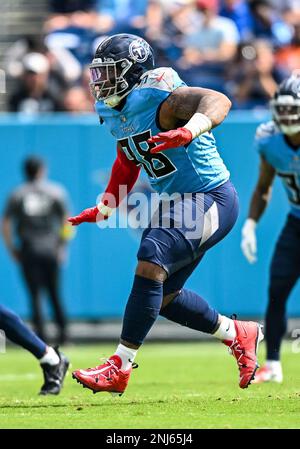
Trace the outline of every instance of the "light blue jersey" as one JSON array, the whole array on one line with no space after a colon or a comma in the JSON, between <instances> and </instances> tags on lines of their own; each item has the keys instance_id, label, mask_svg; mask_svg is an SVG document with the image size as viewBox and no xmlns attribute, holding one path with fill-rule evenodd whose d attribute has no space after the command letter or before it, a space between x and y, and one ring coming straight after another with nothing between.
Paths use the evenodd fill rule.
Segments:
<instances>
[{"instance_id":1,"label":"light blue jersey","mask_svg":"<svg viewBox=\"0 0 300 449\"><path fill-rule=\"evenodd\" d=\"M170 194L174 193L207 192L225 183L229 178L229 174L216 148L216 144L212 133L205 133L195 139L186 147L180 147L154 154L150 154L151 145L146 142L150 137L162 131L158 126L157 119L160 105L175 89L186 85L172 68L158 68L147 72L143 75L140 85L131 92L127 97L126 103L121 112L108 107L101 101L96 102L96 110L99 116L104 122L118 142L128 159L132 160L138 165L142 165L148 176L152 187L159 193L165 192Z\"/></svg>"},{"instance_id":2,"label":"light blue jersey","mask_svg":"<svg viewBox=\"0 0 300 449\"><path fill-rule=\"evenodd\" d=\"M278 129L273 121L270 121L259 126L257 130L255 140L257 148L262 157L276 170L276 174L281 178L286 191L291 208L291 213L300 219L300 147L298 150L294 150L286 141L282 132Z\"/></svg>"}]
</instances>

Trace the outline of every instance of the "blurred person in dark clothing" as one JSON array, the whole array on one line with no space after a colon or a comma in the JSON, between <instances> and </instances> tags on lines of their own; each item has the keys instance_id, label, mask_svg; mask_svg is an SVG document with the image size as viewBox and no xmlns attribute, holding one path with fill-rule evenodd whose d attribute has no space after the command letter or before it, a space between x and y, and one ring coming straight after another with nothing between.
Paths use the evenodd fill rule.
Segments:
<instances>
[{"instance_id":1,"label":"blurred person in dark clothing","mask_svg":"<svg viewBox=\"0 0 300 449\"><path fill-rule=\"evenodd\" d=\"M69 54L69 58L73 58L73 64L77 63L81 69L79 74L76 66L75 69L77 73L77 78L74 83L79 82L81 73L85 65L89 63L93 55L98 39L110 32L115 24L115 19L105 12L98 11L98 2L95 0L82 1L84 0L66 0L62 2L53 0L50 3L52 14L48 17L44 24L45 42L48 47L55 55L58 61L63 65L65 60L65 54Z\"/></svg>"},{"instance_id":2,"label":"blurred person in dark clothing","mask_svg":"<svg viewBox=\"0 0 300 449\"><path fill-rule=\"evenodd\" d=\"M45 43L43 35L35 36L25 35L9 46L4 55L4 68L8 76L14 79L22 79L22 75L27 72L39 72L43 70L43 66L49 66L49 72L47 78L47 89L48 95L56 101L54 102L60 106L60 100L62 93L67 88L81 78L81 66L70 52L62 48L53 49L49 49ZM40 54L46 58L48 63L41 62L43 58L34 56L26 57L25 64L29 67L25 69L23 62L25 55L36 53ZM24 77L30 81L28 75Z\"/></svg>"},{"instance_id":3,"label":"blurred person in dark clothing","mask_svg":"<svg viewBox=\"0 0 300 449\"><path fill-rule=\"evenodd\" d=\"M282 17L284 21L290 24L295 24L300 22L300 1L298 0L269 0L272 5L274 9L278 11Z\"/></svg>"},{"instance_id":4,"label":"blurred person in dark clothing","mask_svg":"<svg viewBox=\"0 0 300 449\"><path fill-rule=\"evenodd\" d=\"M55 96L49 89L48 85L50 65L46 56L40 53L32 52L24 56L22 64L23 66L23 73L20 79L20 84L16 92L12 94L9 100L9 107L11 112L34 113L38 113L58 111L61 110L61 106Z\"/></svg>"},{"instance_id":5,"label":"blurred person in dark clothing","mask_svg":"<svg viewBox=\"0 0 300 449\"><path fill-rule=\"evenodd\" d=\"M290 45L284 46L277 51L275 56L276 58L276 63L278 67L282 70L286 72L286 76L287 76L300 67L300 20L299 23L293 26L294 32L292 41Z\"/></svg>"},{"instance_id":6,"label":"blurred person in dark clothing","mask_svg":"<svg viewBox=\"0 0 300 449\"><path fill-rule=\"evenodd\" d=\"M183 56L179 61L179 65L183 78L187 84L197 86L201 85L206 87L224 92L224 75L226 64L232 60L236 54L239 37L238 29L232 20L218 15L218 0L197 0L196 4L199 19L196 24L185 37L182 42L184 49Z\"/></svg>"},{"instance_id":7,"label":"blurred person in dark clothing","mask_svg":"<svg viewBox=\"0 0 300 449\"><path fill-rule=\"evenodd\" d=\"M270 42L263 40L257 40L257 41L241 46L239 57L233 64L233 70L228 75L228 79L230 79L231 93L234 107L238 109L249 109L257 107L267 107L269 101L274 94L278 85L284 78L284 73L279 70L275 64L275 59L272 46Z\"/></svg>"},{"instance_id":8,"label":"blurred person in dark clothing","mask_svg":"<svg viewBox=\"0 0 300 449\"><path fill-rule=\"evenodd\" d=\"M92 9L95 8L96 4L97 4L97 0L48 0L49 4L49 8L51 12L56 13L71 13L77 11L87 11Z\"/></svg>"},{"instance_id":9,"label":"blurred person in dark clothing","mask_svg":"<svg viewBox=\"0 0 300 449\"><path fill-rule=\"evenodd\" d=\"M157 65L164 66L176 66L177 62L181 57L183 53L183 47L182 43L189 30L193 29L198 26L199 19L199 15L194 5L184 0L165 1L161 0L150 0L147 12L145 35L154 50L156 57Z\"/></svg>"},{"instance_id":10,"label":"blurred person in dark clothing","mask_svg":"<svg viewBox=\"0 0 300 449\"><path fill-rule=\"evenodd\" d=\"M234 21L238 29L240 36L241 40L245 41L250 39L253 35L253 19L250 10L249 3L245 0L221 0L219 14L224 17L226 17Z\"/></svg>"},{"instance_id":11,"label":"blurred person in dark clothing","mask_svg":"<svg viewBox=\"0 0 300 449\"><path fill-rule=\"evenodd\" d=\"M35 157L30 157L24 161L24 171L26 182L13 191L9 197L4 212L2 227L2 232L6 246L13 259L20 264L23 276L30 295L35 329L40 338L45 339L44 321L42 310L42 304L40 295L43 289L47 292L53 309L55 321L58 327L58 343L64 343L66 339L66 319L60 294L60 269L66 242L65 223L68 212L66 192L63 187L55 183L45 180L45 166L42 160Z\"/></svg>"},{"instance_id":12,"label":"blurred person in dark clothing","mask_svg":"<svg viewBox=\"0 0 300 449\"><path fill-rule=\"evenodd\" d=\"M98 0L98 9L100 16L108 19L110 17L113 24L111 31L111 33L132 33L143 37L146 24L147 11L153 0Z\"/></svg>"},{"instance_id":13,"label":"blurred person in dark clothing","mask_svg":"<svg viewBox=\"0 0 300 449\"><path fill-rule=\"evenodd\" d=\"M271 0L252 0L249 2L251 11L253 18L253 25L254 35L258 38L265 39L271 41L273 45L278 46L289 44L292 37L292 31L289 25L285 22L278 9L273 5Z\"/></svg>"}]
</instances>

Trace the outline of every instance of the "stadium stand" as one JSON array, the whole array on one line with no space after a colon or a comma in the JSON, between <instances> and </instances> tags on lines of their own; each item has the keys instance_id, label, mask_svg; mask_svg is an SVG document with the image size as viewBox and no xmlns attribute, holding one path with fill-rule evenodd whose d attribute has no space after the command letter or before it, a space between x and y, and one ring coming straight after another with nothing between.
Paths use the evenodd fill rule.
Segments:
<instances>
[{"instance_id":1,"label":"stadium stand","mask_svg":"<svg viewBox=\"0 0 300 449\"><path fill-rule=\"evenodd\" d=\"M50 65L50 90L54 97L61 99L61 104L53 110L69 110L76 112L91 111L92 106L88 93L86 75L86 66L91 59L95 47L104 36L121 32L130 32L146 38L154 48L157 57L156 64L160 66L173 66L187 83L223 90L233 101L233 107L247 109L266 107L273 90L272 84L277 84L297 66L300 45L299 38L300 2L289 0L147 0L138 1L138 9L131 0L95 0L83 1L66 0L58 2L53 0L35 0L33 9L31 0L3 0L0 4L0 12L3 19L0 28L0 65L7 73L7 87L10 92L16 91L22 79L22 60L27 52L41 52L48 58ZM254 80L248 94L249 98L241 98L241 90L238 86L240 73ZM76 97L71 106L67 98L62 98L75 86ZM262 51L268 56L269 68L262 68L260 63ZM264 69L267 73L267 89L261 88ZM1 95L0 110L8 109L8 103ZM78 103L84 98L85 106ZM238 75L232 80L233 71Z\"/></svg>"}]
</instances>

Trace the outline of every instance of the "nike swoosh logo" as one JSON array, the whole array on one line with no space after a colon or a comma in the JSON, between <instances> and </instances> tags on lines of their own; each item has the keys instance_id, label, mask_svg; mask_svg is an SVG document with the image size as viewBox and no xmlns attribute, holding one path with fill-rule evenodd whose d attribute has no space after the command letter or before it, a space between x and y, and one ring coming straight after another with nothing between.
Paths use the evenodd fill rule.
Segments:
<instances>
[{"instance_id":1,"label":"nike swoosh logo","mask_svg":"<svg viewBox=\"0 0 300 449\"><path fill-rule=\"evenodd\" d=\"M99 374L105 371L110 368L111 368L111 366L107 366L99 370L90 371L80 370L80 373L84 375L94 375Z\"/></svg>"},{"instance_id":2,"label":"nike swoosh logo","mask_svg":"<svg viewBox=\"0 0 300 449\"><path fill-rule=\"evenodd\" d=\"M155 79L159 82L163 79L163 77L165 72L163 72L161 76L160 74L160 76Z\"/></svg>"}]
</instances>

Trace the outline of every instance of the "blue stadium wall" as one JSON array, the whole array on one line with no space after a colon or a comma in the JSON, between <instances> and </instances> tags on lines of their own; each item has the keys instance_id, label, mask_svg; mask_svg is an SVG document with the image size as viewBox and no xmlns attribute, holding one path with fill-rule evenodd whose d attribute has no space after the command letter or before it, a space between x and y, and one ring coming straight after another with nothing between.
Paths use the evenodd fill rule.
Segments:
<instances>
[{"instance_id":1,"label":"blue stadium wall","mask_svg":"<svg viewBox=\"0 0 300 449\"><path fill-rule=\"evenodd\" d=\"M249 265L240 251L240 236L242 224L247 214L249 199L256 180L258 169L258 156L253 149L253 138L257 124L268 118L264 113L237 113L230 114L222 126L214 130L220 152L231 172L232 179L238 191L240 200L240 214L236 226L226 239L207 253L203 261L187 283L187 287L196 290L221 312L227 314L236 313L240 316L262 316L266 307L269 264L276 239L285 220L288 208L282 186L276 181L272 201L259 226L258 233L258 262L254 265ZM95 203L97 195L103 191L115 156L115 144L105 128L99 125L96 115L79 117L62 115L34 118L8 114L0 117L1 153L0 177L1 181L0 201L2 209L10 191L22 182L21 165L23 159L30 154L38 154L45 158L49 167L49 177L65 186L71 198L71 210L73 214ZM122 229L110 229L100 230L96 225L83 224L77 231L76 236L69 246L68 256L63 269L63 295L68 315L74 319L92 319L118 317L122 315L132 281L140 235L138 231ZM11 307L25 317L30 317L27 297L18 268L9 257L1 240L0 255L1 302ZM288 309L291 316L300 316L299 287L295 288L289 303Z\"/></svg>"}]
</instances>

